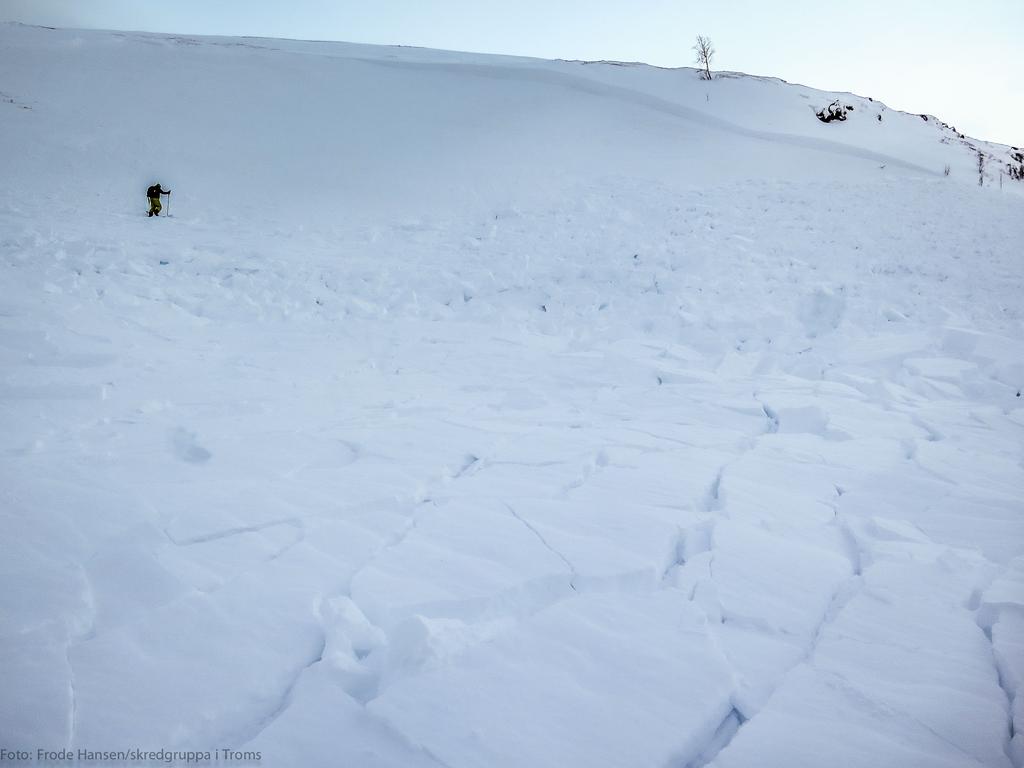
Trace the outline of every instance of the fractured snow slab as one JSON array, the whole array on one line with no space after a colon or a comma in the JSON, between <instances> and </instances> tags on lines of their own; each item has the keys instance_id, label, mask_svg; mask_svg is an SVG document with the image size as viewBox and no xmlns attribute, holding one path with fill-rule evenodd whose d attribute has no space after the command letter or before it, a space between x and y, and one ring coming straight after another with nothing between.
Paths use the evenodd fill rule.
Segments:
<instances>
[{"instance_id":1,"label":"fractured snow slab","mask_svg":"<svg viewBox=\"0 0 1024 768\"><path fill-rule=\"evenodd\" d=\"M696 757L731 711L732 672L708 635L702 615L673 591L659 591L621 601L613 595L582 595L553 605L512 630L453 659L448 666L395 683L367 708L451 768L602 765L613 766L685 764Z\"/></svg>"},{"instance_id":2,"label":"fractured snow slab","mask_svg":"<svg viewBox=\"0 0 1024 768\"><path fill-rule=\"evenodd\" d=\"M387 628L416 613L441 617L464 618L493 614L529 612L571 591L571 571L567 564L506 507L490 501L472 503L460 500L435 505L425 503L404 538L385 550L352 578L351 596L374 623Z\"/></svg>"}]
</instances>

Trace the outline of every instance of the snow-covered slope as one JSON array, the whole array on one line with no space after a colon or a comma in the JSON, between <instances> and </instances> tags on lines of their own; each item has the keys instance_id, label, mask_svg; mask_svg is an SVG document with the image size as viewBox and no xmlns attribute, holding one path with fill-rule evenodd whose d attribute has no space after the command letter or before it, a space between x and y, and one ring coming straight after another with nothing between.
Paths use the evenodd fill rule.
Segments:
<instances>
[{"instance_id":1,"label":"snow-covered slope","mask_svg":"<svg viewBox=\"0 0 1024 768\"><path fill-rule=\"evenodd\" d=\"M0 25L0 640L0 741L9 748L239 750L270 766L1021 766L1024 754L1024 479L1023 186L997 177L1009 151L868 100L739 75L703 82L691 71L337 44L62 31ZM144 190L158 180L173 190L170 218L146 219ZM821 124L813 113L837 98L855 107L846 123ZM977 149L988 155L986 186L978 189Z\"/></svg>"}]
</instances>

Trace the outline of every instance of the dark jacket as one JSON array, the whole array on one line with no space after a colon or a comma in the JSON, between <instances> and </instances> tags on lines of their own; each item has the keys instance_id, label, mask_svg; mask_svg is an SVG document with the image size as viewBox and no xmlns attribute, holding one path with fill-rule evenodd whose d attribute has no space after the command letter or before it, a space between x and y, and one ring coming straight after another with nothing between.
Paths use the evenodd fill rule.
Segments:
<instances>
[{"instance_id":1,"label":"dark jacket","mask_svg":"<svg viewBox=\"0 0 1024 768\"><path fill-rule=\"evenodd\" d=\"M162 190L161 186L159 183L148 188L147 193L148 198L152 199L157 198L162 194L169 194L171 190Z\"/></svg>"}]
</instances>

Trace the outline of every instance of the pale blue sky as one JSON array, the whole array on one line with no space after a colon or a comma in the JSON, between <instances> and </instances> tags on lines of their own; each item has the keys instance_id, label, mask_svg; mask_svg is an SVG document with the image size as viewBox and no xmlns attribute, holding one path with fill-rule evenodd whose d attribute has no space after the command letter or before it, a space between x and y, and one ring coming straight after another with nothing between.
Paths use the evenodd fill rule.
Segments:
<instances>
[{"instance_id":1,"label":"pale blue sky","mask_svg":"<svg viewBox=\"0 0 1024 768\"><path fill-rule=\"evenodd\" d=\"M769 75L829 90L847 90L884 101L893 108L934 114L972 136L1021 146L1024 142L1024 0L666 0L179 0L0 0L0 19L55 26L139 30L198 34L247 35L393 44L559 58L631 60L666 66L691 65L693 37L698 33L710 36L718 49L714 68Z\"/></svg>"}]
</instances>

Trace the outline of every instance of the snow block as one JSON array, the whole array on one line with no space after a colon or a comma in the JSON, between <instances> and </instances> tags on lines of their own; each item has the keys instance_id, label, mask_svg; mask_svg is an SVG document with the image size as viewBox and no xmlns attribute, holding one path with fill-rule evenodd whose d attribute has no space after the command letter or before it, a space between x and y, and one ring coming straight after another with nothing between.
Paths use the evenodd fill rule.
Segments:
<instances>
[{"instance_id":1,"label":"snow block","mask_svg":"<svg viewBox=\"0 0 1024 768\"><path fill-rule=\"evenodd\" d=\"M535 766L539 768L592 765L615 766L686 764L699 755L731 711L732 673L705 630L703 616L674 591L659 591L622 602L613 595L585 595L566 600L522 622L516 629L470 650L443 667L396 683L367 707L412 741L454 768Z\"/></svg>"}]
</instances>

